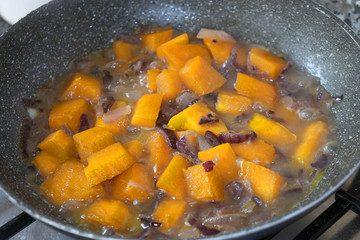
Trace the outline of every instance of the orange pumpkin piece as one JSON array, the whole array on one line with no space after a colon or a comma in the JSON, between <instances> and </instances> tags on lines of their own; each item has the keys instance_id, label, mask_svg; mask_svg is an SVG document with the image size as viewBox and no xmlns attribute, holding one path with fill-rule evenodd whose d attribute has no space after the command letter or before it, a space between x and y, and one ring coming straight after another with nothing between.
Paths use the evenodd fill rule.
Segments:
<instances>
[{"instance_id":1,"label":"orange pumpkin piece","mask_svg":"<svg viewBox=\"0 0 360 240\"><path fill-rule=\"evenodd\" d=\"M59 129L63 125L67 125L71 131L76 132L78 131L80 124L80 118L82 114L87 114L91 105L86 100L82 99L75 99L73 100L65 101L56 103L53 107L50 113L49 118L49 125L50 129Z\"/></svg>"},{"instance_id":2,"label":"orange pumpkin piece","mask_svg":"<svg viewBox=\"0 0 360 240\"><path fill-rule=\"evenodd\" d=\"M117 136L127 131L128 123L128 115L125 115L116 121L111 123L105 123L104 121L104 117L102 116L97 116L95 124L96 127L100 127L112 133L112 134ZM122 108L128 105L126 102L122 101L115 101L112 106L111 105L110 111L113 111L119 108Z\"/></svg>"},{"instance_id":3,"label":"orange pumpkin piece","mask_svg":"<svg viewBox=\"0 0 360 240\"><path fill-rule=\"evenodd\" d=\"M41 142L39 143L38 148L49 153L57 158L61 161L64 161L69 159L70 158L75 156L75 147L74 142L72 137L68 135L62 130L57 130L57 131L50 134Z\"/></svg>"},{"instance_id":4,"label":"orange pumpkin piece","mask_svg":"<svg viewBox=\"0 0 360 240\"><path fill-rule=\"evenodd\" d=\"M300 142L293 156L293 157L297 163L306 168L310 167L310 165L314 160L316 156L316 152L324 142L320 140L326 139L326 135L329 134L329 125L322 121L317 121L309 124L305 129Z\"/></svg>"},{"instance_id":5,"label":"orange pumpkin piece","mask_svg":"<svg viewBox=\"0 0 360 240\"><path fill-rule=\"evenodd\" d=\"M91 186L89 182L85 176L84 171L85 166L80 162L76 160L70 160L65 162L41 184L40 189L52 200L55 205L59 206L68 200L87 201L93 200L104 195L105 191L101 185Z\"/></svg>"},{"instance_id":6,"label":"orange pumpkin piece","mask_svg":"<svg viewBox=\"0 0 360 240\"><path fill-rule=\"evenodd\" d=\"M237 75L237 79L235 84L235 88L239 93L248 97L255 101L259 101L265 108L272 108L274 105L276 100L277 92L277 88L274 86L257 79L242 73L238 73Z\"/></svg>"},{"instance_id":7,"label":"orange pumpkin piece","mask_svg":"<svg viewBox=\"0 0 360 240\"><path fill-rule=\"evenodd\" d=\"M226 80L223 76L212 67L210 63L200 56L198 56L188 60L182 69L179 72L181 78L186 86L192 91L201 96L212 92L219 88L224 84L225 84Z\"/></svg>"},{"instance_id":8,"label":"orange pumpkin piece","mask_svg":"<svg viewBox=\"0 0 360 240\"><path fill-rule=\"evenodd\" d=\"M156 84L157 76L161 73L161 69L150 69L148 70L147 71L148 87L149 90L155 92L157 89L157 82Z\"/></svg>"},{"instance_id":9,"label":"orange pumpkin piece","mask_svg":"<svg viewBox=\"0 0 360 240\"><path fill-rule=\"evenodd\" d=\"M255 113L252 119L250 120L248 125L250 129L254 131L258 136L266 141L271 144L276 145L284 145L289 144L295 142L297 138L295 134L279 123L272 120L260 114L256 113Z\"/></svg>"},{"instance_id":10,"label":"orange pumpkin piece","mask_svg":"<svg viewBox=\"0 0 360 240\"><path fill-rule=\"evenodd\" d=\"M153 169L154 174L155 178L158 178L163 172L167 166L172 157L172 152L163 136L160 132L156 131L153 131L150 136L148 142L148 146L150 157L150 162Z\"/></svg>"},{"instance_id":11,"label":"orange pumpkin piece","mask_svg":"<svg viewBox=\"0 0 360 240\"><path fill-rule=\"evenodd\" d=\"M199 101L174 116L169 120L168 125L171 129L178 131L188 130L192 130L196 132L204 135L207 130L212 132L217 135L221 132L228 132L227 127L221 119L217 122L206 123L200 125L199 122L201 117L209 115L216 116L216 115L203 101Z\"/></svg>"},{"instance_id":12,"label":"orange pumpkin piece","mask_svg":"<svg viewBox=\"0 0 360 240\"><path fill-rule=\"evenodd\" d=\"M204 38L203 40L205 45L209 50L214 58L215 62L218 67L222 66L225 62L225 61L229 59L232 49L235 43L226 41L210 39L211 38ZM236 59L237 63L238 63L244 68L246 67L247 61L247 50L243 47L240 46L236 48L236 55L237 53Z\"/></svg>"},{"instance_id":13,"label":"orange pumpkin piece","mask_svg":"<svg viewBox=\"0 0 360 240\"><path fill-rule=\"evenodd\" d=\"M240 175L241 179L249 181L254 195L260 198L263 202L268 203L274 200L279 194L282 188L285 183L285 181L283 177L277 173L267 168L251 162L245 160L241 160L240 165Z\"/></svg>"},{"instance_id":14,"label":"orange pumpkin piece","mask_svg":"<svg viewBox=\"0 0 360 240\"><path fill-rule=\"evenodd\" d=\"M161 45L157 48L157 56L159 59L163 59L165 58L164 49L168 46L170 46L176 44L189 44L189 38L187 33L185 33L181 35L172 39L169 41Z\"/></svg>"},{"instance_id":15,"label":"orange pumpkin piece","mask_svg":"<svg viewBox=\"0 0 360 240\"><path fill-rule=\"evenodd\" d=\"M62 161L60 160L54 156L44 151L40 151L35 157L32 162L32 163L39 171L42 176L46 176L53 172L61 165Z\"/></svg>"},{"instance_id":16,"label":"orange pumpkin piece","mask_svg":"<svg viewBox=\"0 0 360 240\"><path fill-rule=\"evenodd\" d=\"M178 199L184 199L186 195L184 183L184 171L187 167L187 163L186 159L179 155L175 155L170 162L165 170L159 178L156 184L157 187L163 190L172 196Z\"/></svg>"},{"instance_id":17,"label":"orange pumpkin piece","mask_svg":"<svg viewBox=\"0 0 360 240\"><path fill-rule=\"evenodd\" d=\"M131 44L118 40L120 41L115 41L113 44L113 48L115 55L116 59L120 59L129 60L132 56L132 46Z\"/></svg>"},{"instance_id":18,"label":"orange pumpkin piece","mask_svg":"<svg viewBox=\"0 0 360 240\"><path fill-rule=\"evenodd\" d=\"M216 164L211 171L207 172L206 173L202 163L194 166L187 168L184 173L185 179L185 186L188 196L195 200L204 201L224 201L224 184L222 176L217 170Z\"/></svg>"},{"instance_id":19,"label":"orange pumpkin piece","mask_svg":"<svg viewBox=\"0 0 360 240\"><path fill-rule=\"evenodd\" d=\"M173 99L181 92L182 88L182 82L180 76L177 71L164 69L157 77L156 79L157 93L163 94L163 101L165 101Z\"/></svg>"},{"instance_id":20,"label":"orange pumpkin piece","mask_svg":"<svg viewBox=\"0 0 360 240\"><path fill-rule=\"evenodd\" d=\"M113 198L123 200L133 201L144 202L152 197L154 193L154 184L153 180L152 175L145 165L139 163L135 163L128 169L119 175L115 177L112 181L112 189L111 194Z\"/></svg>"},{"instance_id":21,"label":"orange pumpkin piece","mask_svg":"<svg viewBox=\"0 0 360 240\"><path fill-rule=\"evenodd\" d=\"M204 45L200 44L176 44L165 47L163 50L164 56L166 61L171 69L175 70L179 70L185 65L187 61L197 56L199 56L203 58L205 62L211 63L211 57L207 49Z\"/></svg>"},{"instance_id":22,"label":"orange pumpkin piece","mask_svg":"<svg viewBox=\"0 0 360 240\"><path fill-rule=\"evenodd\" d=\"M156 222L162 223L159 229L164 232L168 232L169 231L173 228L178 225L183 218L185 210L186 210L187 203L185 201L177 199L172 199L166 198L159 203L153 214L153 220Z\"/></svg>"},{"instance_id":23,"label":"orange pumpkin piece","mask_svg":"<svg viewBox=\"0 0 360 240\"><path fill-rule=\"evenodd\" d=\"M85 169L85 175L89 182L92 186L100 183L106 180L112 179L114 177L120 174L132 166L135 162L135 158L127 152L125 148L119 143L114 143L93 154L87 158L88 162L88 165Z\"/></svg>"},{"instance_id":24,"label":"orange pumpkin piece","mask_svg":"<svg viewBox=\"0 0 360 240\"><path fill-rule=\"evenodd\" d=\"M146 51L153 52L155 52L159 46L166 42L167 42L172 38L173 34L173 29L168 29L166 30L160 31L148 34L143 35L142 37L142 41L144 48L145 46Z\"/></svg>"},{"instance_id":25,"label":"orange pumpkin piece","mask_svg":"<svg viewBox=\"0 0 360 240\"><path fill-rule=\"evenodd\" d=\"M231 146L229 143L225 143L209 149L198 153L198 158L203 162L209 161L213 161L215 164L216 168L221 174L223 178L225 184L237 179L238 177L238 166L236 162L236 155Z\"/></svg>"},{"instance_id":26,"label":"orange pumpkin piece","mask_svg":"<svg viewBox=\"0 0 360 240\"><path fill-rule=\"evenodd\" d=\"M162 94L145 94L137 101L133 110L133 114L131 120L131 124L136 127L153 128L154 128L159 114L163 96Z\"/></svg>"},{"instance_id":27,"label":"orange pumpkin piece","mask_svg":"<svg viewBox=\"0 0 360 240\"><path fill-rule=\"evenodd\" d=\"M232 91L227 91L223 90L219 92L217 100L216 107L219 112L234 114L240 114L248 111L251 110L252 106L252 100L247 97L241 95L236 92Z\"/></svg>"},{"instance_id":28,"label":"orange pumpkin piece","mask_svg":"<svg viewBox=\"0 0 360 240\"><path fill-rule=\"evenodd\" d=\"M279 74L283 71L287 64L287 62L283 59L277 56L272 54L265 50L260 48L253 48L249 53L249 61L250 67L254 67L253 66L261 72L268 73L270 78L274 80L278 78Z\"/></svg>"},{"instance_id":29,"label":"orange pumpkin piece","mask_svg":"<svg viewBox=\"0 0 360 240\"><path fill-rule=\"evenodd\" d=\"M83 73L77 72L71 78L65 90L60 98L60 100L68 100L82 98L88 101L95 103L97 103L100 98L101 94L101 90L102 88L101 83L99 79L91 75Z\"/></svg>"},{"instance_id":30,"label":"orange pumpkin piece","mask_svg":"<svg viewBox=\"0 0 360 240\"><path fill-rule=\"evenodd\" d=\"M99 127L95 127L76 134L73 137L75 144L76 149L80 157L80 160L85 164L87 164L87 161L88 157L102 149L114 143L114 139L112 134L108 131L103 128Z\"/></svg>"},{"instance_id":31,"label":"orange pumpkin piece","mask_svg":"<svg viewBox=\"0 0 360 240\"><path fill-rule=\"evenodd\" d=\"M137 160L143 157L144 157L145 153L144 145L137 140L133 140L133 141L128 142L124 144L124 146L129 153Z\"/></svg>"},{"instance_id":32,"label":"orange pumpkin piece","mask_svg":"<svg viewBox=\"0 0 360 240\"><path fill-rule=\"evenodd\" d=\"M235 144L231 144L232 147L235 153L239 156L245 158L245 159L263 166L267 166L275 160L275 154L276 152L275 147L258 138L251 142L249 142L249 141L241 143Z\"/></svg>"},{"instance_id":33,"label":"orange pumpkin piece","mask_svg":"<svg viewBox=\"0 0 360 240\"><path fill-rule=\"evenodd\" d=\"M126 230L127 226L127 222L130 216L130 210L128 206L124 202L117 200L106 199L102 199L96 201L86 208L83 214L84 218L89 221L94 222L111 229L118 230Z\"/></svg>"},{"instance_id":34,"label":"orange pumpkin piece","mask_svg":"<svg viewBox=\"0 0 360 240\"><path fill-rule=\"evenodd\" d=\"M276 118L282 119L283 120L287 123L293 123L297 118L298 120L298 116L295 111L290 110L284 103L280 102L278 102L275 106L274 111L274 115L272 115Z\"/></svg>"}]
</instances>

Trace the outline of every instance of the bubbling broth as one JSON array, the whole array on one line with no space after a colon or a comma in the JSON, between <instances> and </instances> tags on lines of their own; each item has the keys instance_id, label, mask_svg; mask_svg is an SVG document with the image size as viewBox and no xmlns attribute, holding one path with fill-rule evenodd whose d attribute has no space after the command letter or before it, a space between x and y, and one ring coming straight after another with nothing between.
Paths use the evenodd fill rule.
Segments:
<instances>
[{"instance_id":1,"label":"bubbling broth","mask_svg":"<svg viewBox=\"0 0 360 240\"><path fill-rule=\"evenodd\" d=\"M39 90L35 99L23 100L31 117L23 123L26 130L23 153L28 165L27 178L49 203L57 207L76 224L107 236L138 238L193 238L235 231L261 223L289 210L312 190L321 179L328 163L333 157L336 140L329 110L334 101L321 85L319 79L305 73L272 50L252 43L241 43L223 31L201 29L196 36L174 31L170 26L146 29L139 28L134 34L123 36L108 48L84 57L74 59L69 71Z\"/></svg>"}]
</instances>

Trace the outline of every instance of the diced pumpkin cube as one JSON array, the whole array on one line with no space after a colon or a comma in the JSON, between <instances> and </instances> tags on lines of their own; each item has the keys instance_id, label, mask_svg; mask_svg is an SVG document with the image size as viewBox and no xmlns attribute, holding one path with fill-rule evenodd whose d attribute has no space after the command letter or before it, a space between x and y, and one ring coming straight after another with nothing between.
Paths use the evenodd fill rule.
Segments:
<instances>
[{"instance_id":1,"label":"diced pumpkin cube","mask_svg":"<svg viewBox=\"0 0 360 240\"><path fill-rule=\"evenodd\" d=\"M101 127L108 131L117 136L127 131L128 123L128 115L126 114L118 120L114 122L110 123L105 123L104 121L104 117L102 116L97 116L95 124L96 127ZM111 105L110 111L116 111L116 109L122 108L127 106L128 105L126 102L122 101L115 101L112 106Z\"/></svg>"},{"instance_id":2,"label":"diced pumpkin cube","mask_svg":"<svg viewBox=\"0 0 360 240\"><path fill-rule=\"evenodd\" d=\"M216 107L219 112L234 114L240 114L248 111L251 110L252 106L252 100L247 97L241 95L236 92L230 91L223 91L219 91L219 92L217 100Z\"/></svg>"},{"instance_id":3,"label":"diced pumpkin cube","mask_svg":"<svg viewBox=\"0 0 360 240\"><path fill-rule=\"evenodd\" d=\"M236 162L236 158L237 158L234 151L229 143L225 143L209 149L198 153L198 158L203 162L209 161L213 161L215 164L216 168L221 174L223 178L225 184L226 184L237 179L238 177L238 172L239 170Z\"/></svg>"},{"instance_id":4,"label":"diced pumpkin cube","mask_svg":"<svg viewBox=\"0 0 360 240\"><path fill-rule=\"evenodd\" d=\"M89 182L85 176L84 171L85 166L80 162L76 160L70 160L63 163L53 174L49 175L47 179L41 184L40 189L52 200L55 205L59 206L68 200L87 201L93 200L104 195L105 191L101 185L91 186Z\"/></svg>"},{"instance_id":5,"label":"diced pumpkin cube","mask_svg":"<svg viewBox=\"0 0 360 240\"><path fill-rule=\"evenodd\" d=\"M200 44L176 44L165 47L163 50L164 56L167 62L171 69L175 70L179 70L184 66L187 61L197 56L199 56L203 58L206 62L211 63L211 57L207 49L204 45Z\"/></svg>"},{"instance_id":6,"label":"diced pumpkin cube","mask_svg":"<svg viewBox=\"0 0 360 240\"><path fill-rule=\"evenodd\" d=\"M292 123L297 119L299 118L296 112L288 108L284 103L280 102L278 102L275 106L274 111L274 115L273 113L274 118L281 119L287 123Z\"/></svg>"},{"instance_id":7,"label":"diced pumpkin cube","mask_svg":"<svg viewBox=\"0 0 360 240\"><path fill-rule=\"evenodd\" d=\"M179 155L175 155L170 162L165 170L159 178L156 184L157 187L161 189L178 199L184 199L186 195L184 183L184 171L187 167L187 163L186 159Z\"/></svg>"},{"instance_id":8,"label":"diced pumpkin cube","mask_svg":"<svg viewBox=\"0 0 360 240\"><path fill-rule=\"evenodd\" d=\"M129 153L137 160L145 156L145 150L143 144L141 144L138 140L134 140L129 142L128 142L124 144L124 146Z\"/></svg>"},{"instance_id":9,"label":"diced pumpkin cube","mask_svg":"<svg viewBox=\"0 0 360 240\"><path fill-rule=\"evenodd\" d=\"M101 94L101 90L102 88L101 83L99 79L91 75L83 73L78 72L73 75L70 80L65 90L60 98L60 100L68 100L82 98L86 100L91 102L96 103L99 101Z\"/></svg>"},{"instance_id":10,"label":"diced pumpkin cube","mask_svg":"<svg viewBox=\"0 0 360 240\"><path fill-rule=\"evenodd\" d=\"M185 187L187 191L188 196L196 200L203 201L220 201L224 200L224 184L223 179L221 174L217 170L215 165L213 168L213 170L206 172L203 164L200 164L190 167L184 172L185 180Z\"/></svg>"},{"instance_id":11,"label":"diced pumpkin cube","mask_svg":"<svg viewBox=\"0 0 360 240\"><path fill-rule=\"evenodd\" d=\"M218 67L222 66L225 62L225 61L229 59L232 49L233 48L235 43L226 41L210 39L211 38L204 38L203 40L205 45L209 50L214 59L216 64ZM236 55L237 53L236 59L237 63L241 65L244 69L246 67L247 61L247 51L245 47L240 46L236 48Z\"/></svg>"},{"instance_id":12,"label":"diced pumpkin cube","mask_svg":"<svg viewBox=\"0 0 360 240\"><path fill-rule=\"evenodd\" d=\"M32 163L39 171L42 176L46 176L53 172L61 165L62 161L57 158L54 156L44 151L42 151L38 153L33 160Z\"/></svg>"},{"instance_id":13,"label":"diced pumpkin cube","mask_svg":"<svg viewBox=\"0 0 360 240\"><path fill-rule=\"evenodd\" d=\"M197 56L187 61L183 68L179 72L181 78L186 86L192 91L201 96L212 92L221 87L227 80L208 63L205 59L200 56Z\"/></svg>"},{"instance_id":14,"label":"diced pumpkin cube","mask_svg":"<svg viewBox=\"0 0 360 240\"><path fill-rule=\"evenodd\" d=\"M50 134L41 142L39 143L38 148L51 154L56 157L61 161L64 161L69 159L70 158L75 156L75 147L74 142L72 137L68 135L62 130L57 130L57 131Z\"/></svg>"},{"instance_id":15,"label":"diced pumpkin cube","mask_svg":"<svg viewBox=\"0 0 360 240\"><path fill-rule=\"evenodd\" d=\"M157 90L157 86L156 82L157 76L161 73L161 69L150 69L148 70L147 71L148 88L148 89L155 92Z\"/></svg>"},{"instance_id":16,"label":"diced pumpkin cube","mask_svg":"<svg viewBox=\"0 0 360 240\"><path fill-rule=\"evenodd\" d=\"M83 213L84 219L94 222L111 229L118 230L126 230L127 226L127 222L130 216L130 210L128 206L124 202L117 200L106 199L102 199L96 201L86 208Z\"/></svg>"},{"instance_id":17,"label":"diced pumpkin cube","mask_svg":"<svg viewBox=\"0 0 360 240\"><path fill-rule=\"evenodd\" d=\"M201 117L206 116L210 113L212 116L216 116L216 114L210 110L210 109L203 101L199 101L172 117L169 121L168 126L174 130L178 131L187 130L193 130L196 132L204 135L207 130L212 132L217 135L221 132L228 132L227 127L221 119L217 122L206 123L204 124L199 124Z\"/></svg>"},{"instance_id":18,"label":"diced pumpkin cube","mask_svg":"<svg viewBox=\"0 0 360 240\"><path fill-rule=\"evenodd\" d=\"M285 183L285 181L283 177L277 173L267 168L245 160L241 160L240 165L240 176L243 180L247 180L250 184L254 195L259 198L266 203L273 201L279 194L282 188Z\"/></svg>"},{"instance_id":19,"label":"diced pumpkin cube","mask_svg":"<svg viewBox=\"0 0 360 240\"><path fill-rule=\"evenodd\" d=\"M113 44L113 48L115 55L116 59L120 59L129 60L132 56L132 46L131 44L118 40L120 41L115 41Z\"/></svg>"},{"instance_id":20,"label":"diced pumpkin cube","mask_svg":"<svg viewBox=\"0 0 360 240\"><path fill-rule=\"evenodd\" d=\"M129 154L123 146L119 143L114 143L93 154L87 158L88 162L88 165L85 169L85 175L91 185L95 185L107 180L111 179L116 176L120 174L132 166L135 162L135 158Z\"/></svg>"},{"instance_id":21,"label":"diced pumpkin cube","mask_svg":"<svg viewBox=\"0 0 360 240\"><path fill-rule=\"evenodd\" d=\"M145 165L139 163L135 163L128 169L119 175L115 177L112 181L112 189L111 194L113 198L118 199L132 201L144 202L152 197L154 193L154 184L152 174Z\"/></svg>"},{"instance_id":22,"label":"diced pumpkin cube","mask_svg":"<svg viewBox=\"0 0 360 240\"><path fill-rule=\"evenodd\" d=\"M112 134L108 131L103 128L99 127L95 127L76 134L73 137L75 144L75 146L82 162L87 165L87 161L88 157L102 149L114 143L114 139Z\"/></svg>"},{"instance_id":23,"label":"diced pumpkin cube","mask_svg":"<svg viewBox=\"0 0 360 240\"><path fill-rule=\"evenodd\" d=\"M153 128L154 128L159 114L163 96L162 94L145 94L137 101L133 110L133 114L131 120L131 124L136 127Z\"/></svg>"},{"instance_id":24,"label":"diced pumpkin cube","mask_svg":"<svg viewBox=\"0 0 360 240\"><path fill-rule=\"evenodd\" d=\"M176 44L189 44L189 38L187 34L188 33L185 33L181 35L172 39L169 41L161 45L157 48L157 56L159 59L163 59L165 58L164 49L168 46Z\"/></svg>"},{"instance_id":25,"label":"diced pumpkin cube","mask_svg":"<svg viewBox=\"0 0 360 240\"><path fill-rule=\"evenodd\" d=\"M317 121L309 124L305 129L300 142L295 152L293 157L297 163L306 168L310 167L310 165L314 160L316 156L316 152L323 143L324 145L324 140L328 134L330 130L328 124L322 121Z\"/></svg>"},{"instance_id":26,"label":"diced pumpkin cube","mask_svg":"<svg viewBox=\"0 0 360 240\"><path fill-rule=\"evenodd\" d=\"M274 86L257 79L242 73L237 73L237 79L235 84L235 88L239 93L248 97L255 101L259 101L265 108L272 108L274 105L276 100L277 92L277 88Z\"/></svg>"},{"instance_id":27,"label":"diced pumpkin cube","mask_svg":"<svg viewBox=\"0 0 360 240\"><path fill-rule=\"evenodd\" d=\"M172 157L172 152L163 136L160 132L156 131L153 131L149 137L148 146L150 157L150 162L153 169L155 178L159 177L163 172L167 166Z\"/></svg>"},{"instance_id":28,"label":"diced pumpkin cube","mask_svg":"<svg viewBox=\"0 0 360 240\"><path fill-rule=\"evenodd\" d=\"M76 132L78 131L80 124L80 118L82 114L87 114L91 105L86 100L82 99L75 99L73 100L65 101L56 103L53 107L50 113L49 118L49 125L50 129L59 129L63 125L67 125L71 131Z\"/></svg>"},{"instance_id":29,"label":"diced pumpkin cube","mask_svg":"<svg viewBox=\"0 0 360 240\"><path fill-rule=\"evenodd\" d=\"M258 138L251 142L249 141L241 143L235 144L231 144L232 147L235 153L239 156L245 158L245 159L263 166L267 166L275 160L275 154L276 152L275 147Z\"/></svg>"},{"instance_id":30,"label":"diced pumpkin cube","mask_svg":"<svg viewBox=\"0 0 360 240\"><path fill-rule=\"evenodd\" d=\"M146 51L153 52L155 52L159 46L166 42L167 42L172 38L173 34L173 29L168 29L166 30L160 31L148 34L143 35L142 37L142 41L144 48L145 46Z\"/></svg>"},{"instance_id":31,"label":"diced pumpkin cube","mask_svg":"<svg viewBox=\"0 0 360 240\"><path fill-rule=\"evenodd\" d=\"M157 77L156 79L157 93L163 94L163 101L165 101L173 99L181 92L182 88L182 82L180 76L177 71L164 69Z\"/></svg>"},{"instance_id":32,"label":"diced pumpkin cube","mask_svg":"<svg viewBox=\"0 0 360 240\"><path fill-rule=\"evenodd\" d=\"M274 80L278 78L279 74L283 71L287 64L287 62L283 59L277 56L272 54L265 50L260 48L253 48L249 53L249 61L250 67L254 67L260 71L261 72L263 72L268 73L270 78Z\"/></svg>"},{"instance_id":33,"label":"diced pumpkin cube","mask_svg":"<svg viewBox=\"0 0 360 240\"><path fill-rule=\"evenodd\" d=\"M162 200L158 205L153 214L153 220L156 222L162 223L159 229L164 232L168 232L170 230L174 227L178 225L183 218L185 210L186 210L187 203L185 201L177 199L171 199L167 198L167 199Z\"/></svg>"},{"instance_id":34,"label":"diced pumpkin cube","mask_svg":"<svg viewBox=\"0 0 360 240\"><path fill-rule=\"evenodd\" d=\"M258 136L266 141L271 144L277 145L281 145L288 144L295 142L297 138L295 134L294 134L285 127L279 123L272 120L260 114L256 113L255 113L253 117L249 122L249 128L255 132Z\"/></svg>"}]
</instances>

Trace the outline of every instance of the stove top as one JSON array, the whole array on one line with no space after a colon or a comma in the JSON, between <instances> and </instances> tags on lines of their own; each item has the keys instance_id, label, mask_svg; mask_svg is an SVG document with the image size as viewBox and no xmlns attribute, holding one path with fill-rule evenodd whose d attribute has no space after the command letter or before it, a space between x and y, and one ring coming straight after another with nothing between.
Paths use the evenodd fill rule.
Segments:
<instances>
[{"instance_id":1,"label":"stove top","mask_svg":"<svg viewBox=\"0 0 360 240\"><path fill-rule=\"evenodd\" d=\"M314 0L332 11L337 16L349 25L360 37L360 0ZM328 240L347 239L351 240L360 239L360 232L359 228L360 224L360 216L353 211L349 211L329 229L318 238L321 240ZM69 236L50 227L38 221L36 221L12 237L11 240L39 240L43 239L64 240L71 240L76 239L72 236ZM324 211L335 202L335 194L334 194L318 207L307 215L274 235L270 237L266 238L266 240L275 240L292 239L296 236L310 223ZM4 194L0 190L0 227L21 213L23 212L11 203ZM11 26L3 20L0 15L0 36ZM354 174L354 176L347 181L341 189L347 190L354 181L356 176L360 176L360 174Z\"/></svg>"}]
</instances>

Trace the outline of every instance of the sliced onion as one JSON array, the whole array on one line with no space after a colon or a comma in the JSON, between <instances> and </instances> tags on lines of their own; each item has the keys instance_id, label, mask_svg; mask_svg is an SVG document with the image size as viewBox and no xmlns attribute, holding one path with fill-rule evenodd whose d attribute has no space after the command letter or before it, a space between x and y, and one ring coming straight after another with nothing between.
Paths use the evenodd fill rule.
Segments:
<instances>
[{"instance_id":1,"label":"sliced onion","mask_svg":"<svg viewBox=\"0 0 360 240\"><path fill-rule=\"evenodd\" d=\"M113 123L119 120L125 116L131 113L131 109L129 105L126 105L126 106L118 108L112 110L112 109L108 111L108 112L103 115L103 119L105 124Z\"/></svg>"},{"instance_id":2,"label":"sliced onion","mask_svg":"<svg viewBox=\"0 0 360 240\"><path fill-rule=\"evenodd\" d=\"M229 34L225 32L220 30L216 30L203 28L201 28L196 37L196 38L200 39L209 38L214 40L218 40L230 42L236 42L236 40Z\"/></svg>"},{"instance_id":3,"label":"sliced onion","mask_svg":"<svg viewBox=\"0 0 360 240\"><path fill-rule=\"evenodd\" d=\"M242 213L229 213L231 214L227 214L210 217L203 220L203 225L208 226L206 227L211 227L235 224L239 224L239 223L243 224L246 223L246 215Z\"/></svg>"}]
</instances>

